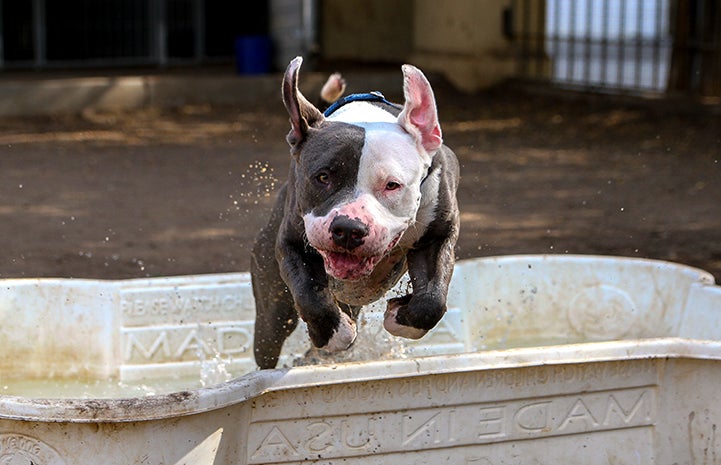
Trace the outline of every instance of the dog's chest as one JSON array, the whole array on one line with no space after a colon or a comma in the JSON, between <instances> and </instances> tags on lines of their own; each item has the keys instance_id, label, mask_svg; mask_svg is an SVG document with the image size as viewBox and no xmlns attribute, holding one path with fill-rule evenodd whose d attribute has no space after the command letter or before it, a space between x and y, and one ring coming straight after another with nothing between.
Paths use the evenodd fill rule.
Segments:
<instances>
[{"instance_id":1,"label":"dog's chest","mask_svg":"<svg viewBox=\"0 0 721 465\"><path fill-rule=\"evenodd\" d=\"M373 273L363 279L352 281L337 280L329 277L329 288L336 300L351 305L366 305L376 301L383 297L387 291L393 287L407 270L405 254L399 247L381 261L376 267Z\"/></svg>"}]
</instances>

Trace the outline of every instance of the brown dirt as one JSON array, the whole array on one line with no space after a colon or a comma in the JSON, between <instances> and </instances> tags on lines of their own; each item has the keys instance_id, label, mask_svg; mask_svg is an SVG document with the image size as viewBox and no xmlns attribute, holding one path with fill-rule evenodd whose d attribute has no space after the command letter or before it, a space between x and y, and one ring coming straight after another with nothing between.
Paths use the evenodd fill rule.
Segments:
<instances>
[{"instance_id":1,"label":"brown dirt","mask_svg":"<svg viewBox=\"0 0 721 465\"><path fill-rule=\"evenodd\" d=\"M118 114L88 114L73 117L0 120L0 278L27 277L123 278L248 270L252 238L267 216L275 189L287 173L288 152L284 137L289 125L280 102L270 102L266 108L186 107L173 111L148 110ZM671 260L706 269L721 281L721 117L705 112L681 111L671 105L612 101L598 97L559 98L558 94L527 94L510 85L473 96L460 95L442 85L436 90L445 139L458 155L463 169L459 196L462 214L462 231L458 249L459 258L504 254L546 253L561 254L608 254Z\"/></svg>"}]
</instances>

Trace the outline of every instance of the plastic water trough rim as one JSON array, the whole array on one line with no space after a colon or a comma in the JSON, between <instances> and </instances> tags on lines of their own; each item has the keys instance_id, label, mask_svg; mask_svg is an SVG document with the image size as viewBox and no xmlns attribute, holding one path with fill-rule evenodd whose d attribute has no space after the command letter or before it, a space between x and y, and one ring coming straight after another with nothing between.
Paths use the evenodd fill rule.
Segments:
<instances>
[{"instance_id":1,"label":"plastic water trough rim","mask_svg":"<svg viewBox=\"0 0 721 465\"><path fill-rule=\"evenodd\" d=\"M269 392L314 386L405 378L418 376L539 366L653 359L682 359L721 360L721 341L696 340L672 337L621 341L596 342L540 347L520 348L448 355L366 362L356 362L256 371L219 385L155 396L120 399L46 399L0 396L0 419L42 422L92 423L149 421L208 412L255 398Z\"/></svg>"}]
</instances>

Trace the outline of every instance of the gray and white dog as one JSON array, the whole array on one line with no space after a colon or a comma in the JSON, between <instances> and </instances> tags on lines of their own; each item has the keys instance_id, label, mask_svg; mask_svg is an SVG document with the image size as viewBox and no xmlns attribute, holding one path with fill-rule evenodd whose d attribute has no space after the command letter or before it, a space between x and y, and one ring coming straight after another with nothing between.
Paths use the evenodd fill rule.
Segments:
<instances>
[{"instance_id":1,"label":"gray and white dog","mask_svg":"<svg viewBox=\"0 0 721 465\"><path fill-rule=\"evenodd\" d=\"M390 103L378 93L351 95L331 106L324 114L303 96L297 86L302 59L298 57L289 64L282 83L283 100L290 117L291 129L287 137L291 154L290 176L280 190L268 223L258 236L253 250L251 270L256 307L254 354L259 368L275 368L284 342L297 325L299 315L306 323L313 346L333 352L347 349L355 341L357 316L361 307L379 299L408 271L412 286L412 294L388 300L383 327L391 334L417 340L435 326L445 313L447 293L455 261L454 250L460 228L456 193L460 169L455 155L442 141L434 94L423 72L410 65L403 65L405 103L401 106Z\"/></svg>"}]
</instances>

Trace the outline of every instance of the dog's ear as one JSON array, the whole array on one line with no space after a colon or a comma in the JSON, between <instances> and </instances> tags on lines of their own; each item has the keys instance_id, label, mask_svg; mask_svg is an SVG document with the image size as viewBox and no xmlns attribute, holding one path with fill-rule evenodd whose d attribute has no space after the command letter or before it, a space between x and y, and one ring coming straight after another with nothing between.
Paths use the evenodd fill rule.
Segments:
<instances>
[{"instance_id":1,"label":"dog's ear","mask_svg":"<svg viewBox=\"0 0 721 465\"><path fill-rule=\"evenodd\" d=\"M399 124L416 139L417 143L424 148L428 154L433 155L442 144L442 134L438 119L435 99L431 86L424 74L416 67L407 64L402 67L404 79L403 87L405 99L404 107L398 118Z\"/></svg>"},{"instance_id":2,"label":"dog's ear","mask_svg":"<svg viewBox=\"0 0 721 465\"><path fill-rule=\"evenodd\" d=\"M306 138L309 128L322 122L324 118L322 113L302 95L298 88L298 78L299 72L303 59L299 56L292 60L288 66L283 79L282 92L284 104L290 116L291 130L287 137L288 142L291 146L295 146L300 143Z\"/></svg>"}]
</instances>

